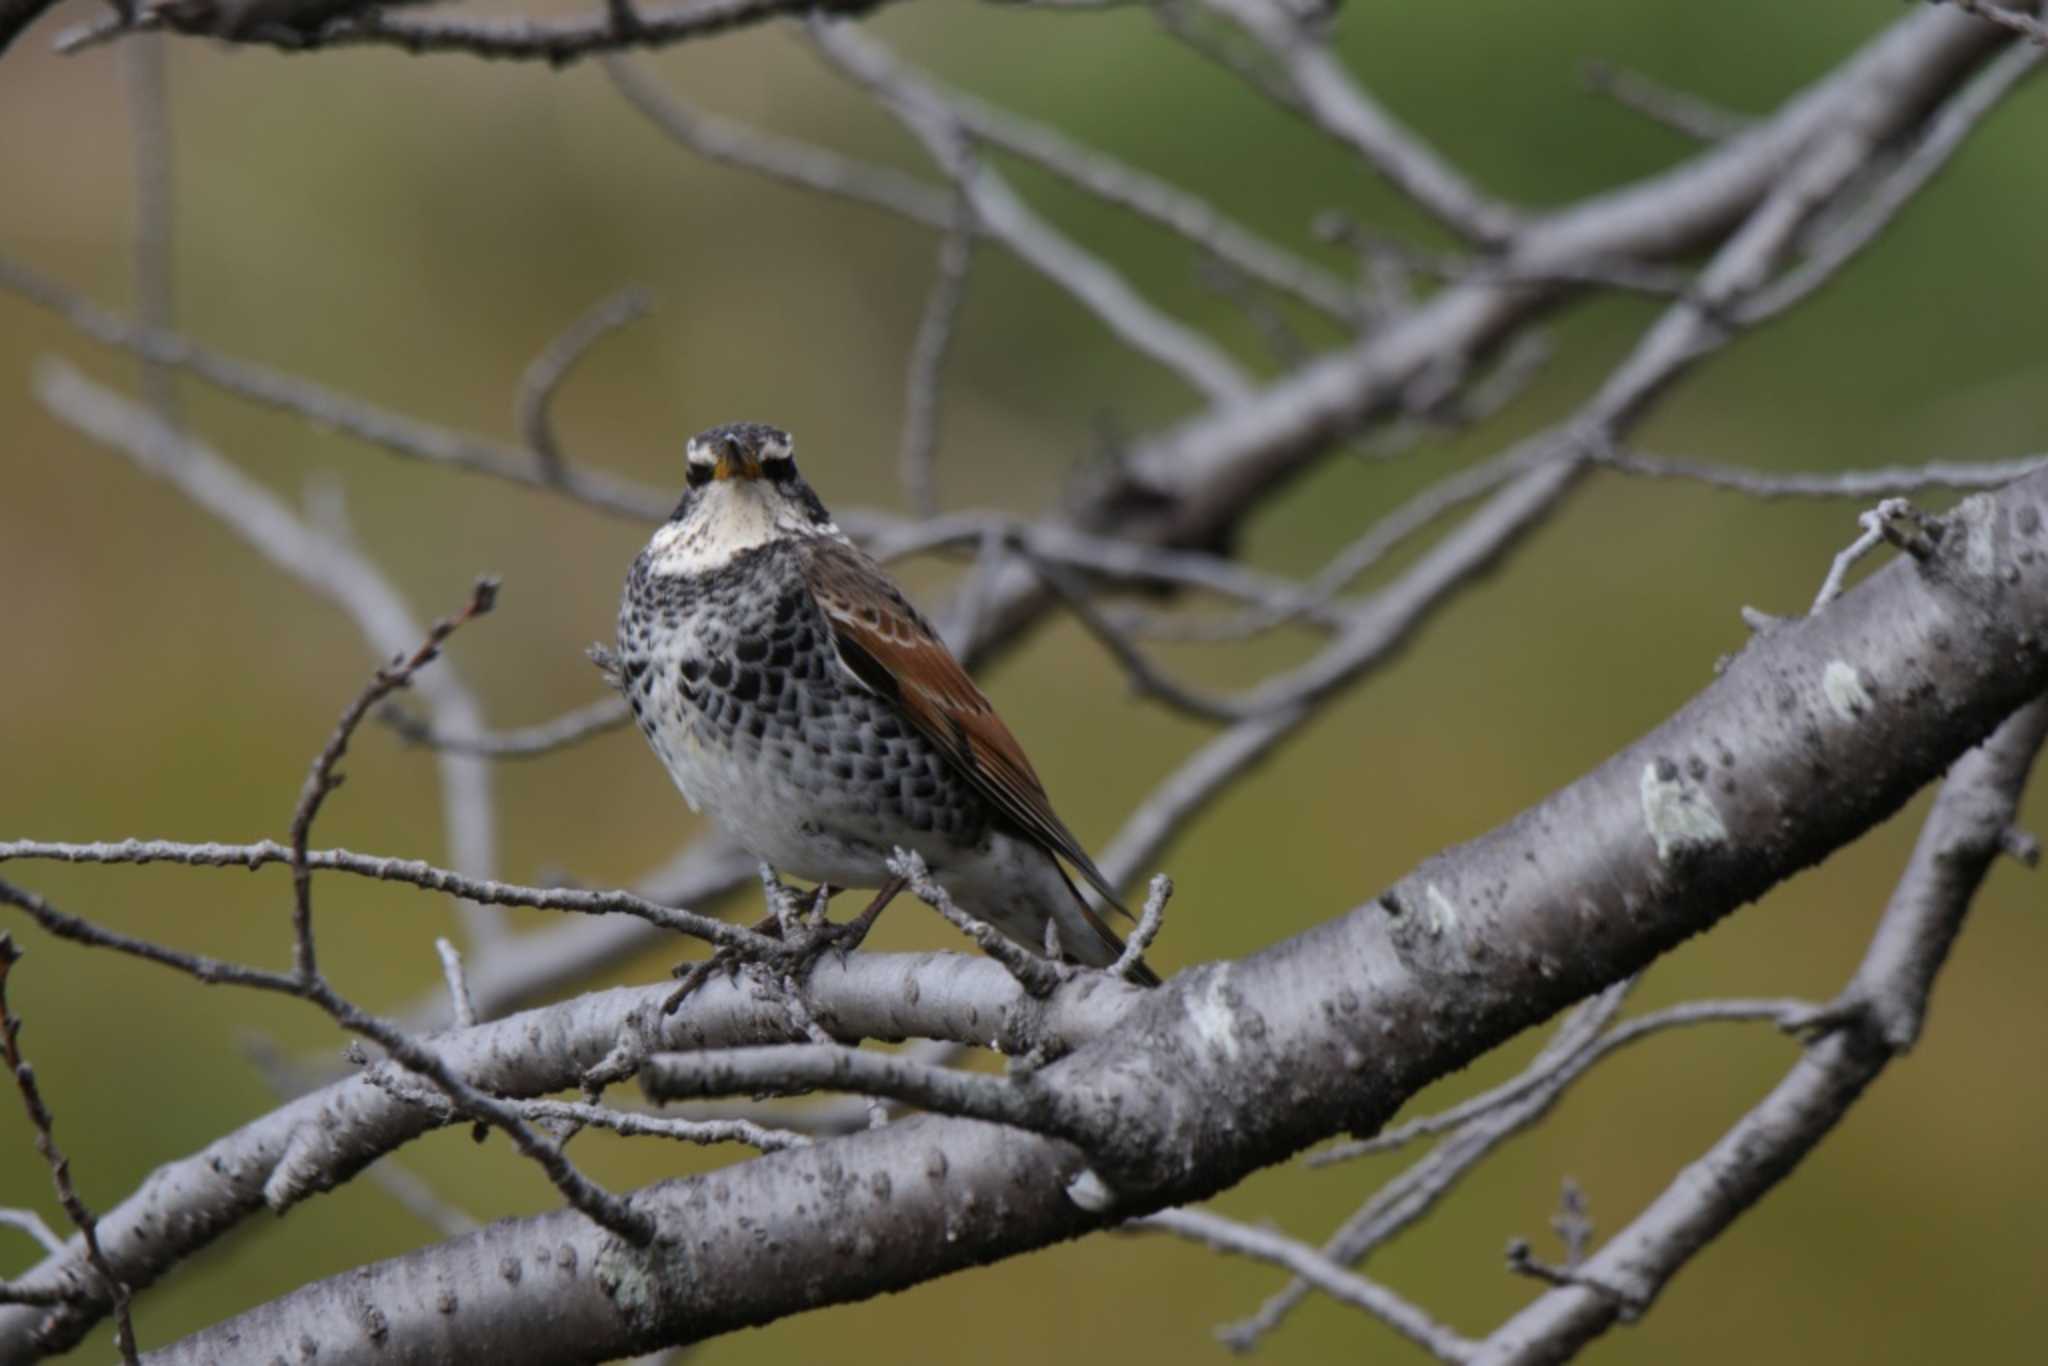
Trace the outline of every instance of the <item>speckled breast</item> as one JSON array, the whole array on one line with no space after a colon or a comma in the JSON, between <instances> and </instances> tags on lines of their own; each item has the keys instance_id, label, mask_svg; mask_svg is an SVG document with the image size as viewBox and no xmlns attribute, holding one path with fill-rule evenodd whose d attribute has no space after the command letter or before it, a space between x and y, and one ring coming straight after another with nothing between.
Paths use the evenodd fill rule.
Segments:
<instances>
[{"instance_id":1,"label":"speckled breast","mask_svg":"<svg viewBox=\"0 0 2048 1366\"><path fill-rule=\"evenodd\" d=\"M856 684L840 666L826 621L801 580L792 546L773 544L745 551L717 570L694 576L653 574L642 557L629 577L617 629L620 681L636 719L691 805L712 815L734 839L787 874L846 885L874 885L892 847L913 847L938 865L949 852L984 844L988 827L986 804L888 703Z\"/></svg>"}]
</instances>

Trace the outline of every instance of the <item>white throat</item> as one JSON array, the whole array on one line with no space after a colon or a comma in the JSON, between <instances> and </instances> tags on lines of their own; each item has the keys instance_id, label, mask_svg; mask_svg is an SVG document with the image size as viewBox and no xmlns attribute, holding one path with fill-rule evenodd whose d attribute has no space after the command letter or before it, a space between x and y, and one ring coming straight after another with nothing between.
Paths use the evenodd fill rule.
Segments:
<instances>
[{"instance_id":1,"label":"white throat","mask_svg":"<svg viewBox=\"0 0 2048 1366\"><path fill-rule=\"evenodd\" d=\"M702 497L683 520L666 523L654 533L647 548L649 570L660 575L695 576L721 568L745 551L776 541L802 535L841 536L835 524L816 525L806 518L782 496L754 480L729 480L706 485Z\"/></svg>"}]
</instances>

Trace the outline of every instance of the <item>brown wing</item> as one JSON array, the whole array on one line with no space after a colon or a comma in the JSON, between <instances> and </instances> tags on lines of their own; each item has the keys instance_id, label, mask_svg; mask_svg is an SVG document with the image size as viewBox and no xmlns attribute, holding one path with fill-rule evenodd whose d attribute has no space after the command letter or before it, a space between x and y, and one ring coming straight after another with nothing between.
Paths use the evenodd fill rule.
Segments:
<instances>
[{"instance_id":1,"label":"brown wing","mask_svg":"<svg viewBox=\"0 0 2048 1366\"><path fill-rule=\"evenodd\" d=\"M838 541L812 540L802 561L807 584L834 631L839 656L850 672L870 691L896 704L904 716L1002 815L1051 852L1071 863L1116 909L1128 915L1108 881L1053 810L1045 790L1019 744L986 698L936 634L879 566L861 552Z\"/></svg>"}]
</instances>

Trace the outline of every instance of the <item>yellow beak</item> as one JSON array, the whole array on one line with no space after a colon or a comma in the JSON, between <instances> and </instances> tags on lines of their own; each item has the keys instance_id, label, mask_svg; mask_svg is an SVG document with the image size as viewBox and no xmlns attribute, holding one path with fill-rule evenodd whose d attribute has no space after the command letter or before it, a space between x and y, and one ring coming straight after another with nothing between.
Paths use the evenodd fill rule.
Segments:
<instances>
[{"instance_id":1,"label":"yellow beak","mask_svg":"<svg viewBox=\"0 0 2048 1366\"><path fill-rule=\"evenodd\" d=\"M762 471L759 462L749 453L742 450L736 455L729 451L720 452L713 476L721 481L737 477L751 480L761 478Z\"/></svg>"}]
</instances>

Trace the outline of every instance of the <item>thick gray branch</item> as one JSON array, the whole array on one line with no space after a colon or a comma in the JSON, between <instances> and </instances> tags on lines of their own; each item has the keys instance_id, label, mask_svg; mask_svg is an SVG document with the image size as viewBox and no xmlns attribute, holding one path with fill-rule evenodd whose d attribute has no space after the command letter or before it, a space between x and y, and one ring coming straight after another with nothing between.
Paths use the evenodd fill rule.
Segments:
<instances>
[{"instance_id":1,"label":"thick gray branch","mask_svg":"<svg viewBox=\"0 0 2048 1366\"><path fill-rule=\"evenodd\" d=\"M437 1096L424 1105L407 1103L365 1075L318 1089L153 1172L135 1193L99 1218L98 1234L122 1281L139 1290L255 1213L285 1211L301 1200L340 1185L372 1161L450 1120ZM822 960L807 982L811 1010L820 1023L842 1040L935 1037L982 1043L998 1040L1012 1053L1081 1045L1105 1032L1147 993L1098 974L1084 974L1043 1001L1031 1001L998 964L961 955L864 954ZM669 985L601 992L429 1039L438 1056L472 1085L507 1097L531 1097L575 1087L625 1040L646 1052L805 1042L779 998L720 976L703 984L682 1012L660 1015ZM107 1309L91 1297L53 1313L23 1305L0 1305L0 1360L13 1362L72 1345ZM76 1237L64 1255L46 1259L14 1282L24 1288L75 1291L94 1282Z\"/></svg>"},{"instance_id":2,"label":"thick gray branch","mask_svg":"<svg viewBox=\"0 0 2048 1366\"><path fill-rule=\"evenodd\" d=\"M922 1117L644 1190L635 1198L675 1239L635 1254L569 1212L515 1221L303 1289L165 1351L162 1361L266 1361L311 1336L326 1363L385 1359L361 1326L369 1305L396 1343L464 1342L505 1348L504 1360L631 1353L882 1292L1056 1241L1119 1218L1206 1197L1334 1132L1373 1132L1412 1093L1567 1004L1624 977L1882 819L2048 685L2048 473L1960 505L1925 561L1896 561L1816 616L1762 633L1677 715L1594 771L1492 833L1432 858L1372 902L1251 958L1182 973L1095 1043L1038 1071L1034 1084L1056 1097L1068 1143L969 1120ZM531 1268L546 1248L550 1294L521 1290L499 1268Z\"/></svg>"}]
</instances>

